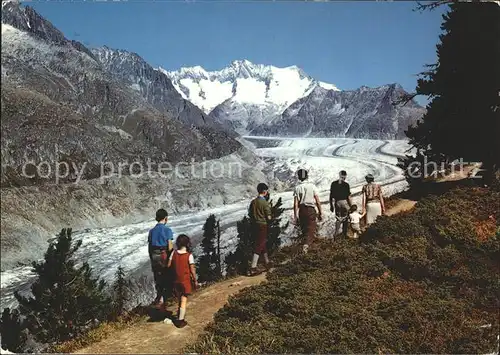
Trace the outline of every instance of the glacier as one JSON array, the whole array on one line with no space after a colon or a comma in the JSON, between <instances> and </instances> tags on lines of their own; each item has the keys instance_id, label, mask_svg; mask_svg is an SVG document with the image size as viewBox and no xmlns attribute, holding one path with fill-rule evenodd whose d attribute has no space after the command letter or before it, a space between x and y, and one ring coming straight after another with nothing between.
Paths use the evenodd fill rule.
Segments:
<instances>
[{"instance_id":1,"label":"glacier","mask_svg":"<svg viewBox=\"0 0 500 355\"><path fill-rule=\"evenodd\" d=\"M268 182L272 188L271 197L274 201L281 197L286 210L283 216L284 223L292 218L292 188L296 182L294 173L300 167L309 169L311 181L317 185L322 202L327 202L330 183L337 178L339 170L343 169L347 170L348 180L355 195L354 201L359 203L359 193L364 182L364 176L368 173L374 174L377 182L382 184L385 195L391 195L406 188L406 182L401 171L396 165L398 156L402 156L409 146L406 141L363 140L336 138L302 138L252 137L244 137L246 146L252 149L265 163L263 170L268 172ZM150 272L147 248L147 231L156 223L152 219L113 228L98 228L85 230L74 233L74 239L83 241L78 254L80 260L89 262L95 273L101 276L105 281L111 282L118 266L123 266L127 273L137 278L150 276ZM200 242L204 222L211 213L220 218L223 231L223 245L233 249L236 241L235 225L246 213L249 200L235 197L235 203L224 204L202 209L175 213L170 216L169 223L174 232L174 236L184 233L192 237L195 245ZM2 307L14 307L16 303L13 293L17 289L23 294L27 293L34 276L30 266L21 266L1 272L1 286L2 294L0 302ZM327 237L331 234L333 222L332 217L325 205L324 210L325 216L320 235ZM291 226L284 237L285 241L294 231ZM152 292L146 287L142 292L147 293ZM146 299L145 295L138 295L138 299Z\"/></svg>"}]
</instances>

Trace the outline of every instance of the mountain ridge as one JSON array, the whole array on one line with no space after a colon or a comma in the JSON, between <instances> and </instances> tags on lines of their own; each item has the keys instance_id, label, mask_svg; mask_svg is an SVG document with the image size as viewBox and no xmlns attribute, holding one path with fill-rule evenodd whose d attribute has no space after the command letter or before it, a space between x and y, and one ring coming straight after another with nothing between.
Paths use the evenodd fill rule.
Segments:
<instances>
[{"instance_id":1,"label":"mountain ridge","mask_svg":"<svg viewBox=\"0 0 500 355\"><path fill-rule=\"evenodd\" d=\"M404 131L420 117L424 111L416 102L412 101L409 105L397 107L383 102L387 92L393 102L399 98L389 93L396 90L398 95L403 95L407 92L396 82L372 88L364 85L355 90L340 90L334 85L314 79L296 65L280 68L271 65L255 64L247 60L234 60L229 66L217 71L207 71L202 66L184 67L176 71L167 71L161 68L157 69L168 76L177 90L182 96L210 114L215 120L243 135L277 135L302 137L311 135L318 136L350 137L384 139L405 139ZM354 105L353 96L366 101L357 104L357 111L345 112L345 107ZM362 106L370 106L374 110L371 115ZM300 111L302 116L292 119L294 111ZM312 117L315 115L326 115L329 117ZM375 109L384 106L380 112ZM379 101L374 103L372 96ZM341 100L344 106L339 106ZM319 124L325 125L322 129Z\"/></svg>"},{"instance_id":2,"label":"mountain ridge","mask_svg":"<svg viewBox=\"0 0 500 355\"><path fill-rule=\"evenodd\" d=\"M405 139L404 131L419 118L426 110L412 100L404 106L395 105L396 100L406 93L400 84L394 83L374 88L362 87L356 90L333 91L317 87L308 95L297 101L285 110L283 114L251 131L251 135L274 135L278 133L283 136L338 137L377 139Z\"/></svg>"},{"instance_id":3,"label":"mountain ridge","mask_svg":"<svg viewBox=\"0 0 500 355\"><path fill-rule=\"evenodd\" d=\"M233 98L238 102L261 104L272 103L283 109L317 85L323 85L335 89L335 85L317 81L308 75L298 66L277 67L272 65L256 64L245 59L233 61L226 67L219 70L209 71L200 66L188 67L183 67L176 71L168 71L160 67L158 69L166 74L172 81L177 90L186 98L208 113L227 100ZM212 97L208 98L206 93L211 90L217 90L217 93L211 93ZM279 87L286 84L287 88ZM250 93L251 88L254 92Z\"/></svg>"}]
</instances>

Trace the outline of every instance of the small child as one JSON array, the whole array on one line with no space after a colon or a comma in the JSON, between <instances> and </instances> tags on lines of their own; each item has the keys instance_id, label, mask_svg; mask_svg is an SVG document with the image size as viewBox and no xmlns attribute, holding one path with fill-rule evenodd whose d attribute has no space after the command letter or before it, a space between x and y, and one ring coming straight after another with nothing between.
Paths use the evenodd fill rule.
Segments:
<instances>
[{"instance_id":1,"label":"small child","mask_svg":"<svg viewBox=\"0 0 500 355\"><path fill-rule=\"evenodd\" d=\"M357 205L353 204L351 207L349 212L350 212L349 216L351 228L353 232L353 238L356 239L358 238L358 233L360 233L361 232L360 223L361 218L367 213L365 212L360 214L357 210Z\"/></svg>"},{"instance_id":2,"label":"small child","mask_svg":"<svg viewBox=\"0 0 500 355\"><path fill-rule=\"evenodd\" d=\"M194 258L190 251L191 247L190 238L186 235L182 234L177 237L176 244L176 250L171 254L168 265L172 270L174 281L173 287L175 295L179 303L177 320L174 322L177 327L182 328L186 326L185 315L188 296L192 293L192 281L194 281L194 288L198 287Z\"/></svg>"}]
</instances>

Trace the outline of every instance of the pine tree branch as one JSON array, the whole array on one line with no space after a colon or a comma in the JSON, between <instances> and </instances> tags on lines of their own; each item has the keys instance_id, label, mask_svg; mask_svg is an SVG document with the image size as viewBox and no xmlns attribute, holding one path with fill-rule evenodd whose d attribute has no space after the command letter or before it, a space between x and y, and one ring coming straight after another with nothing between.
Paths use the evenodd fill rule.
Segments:
<instances>
[{"instance_id":1,"label":"pine tree branch","mask_svg":"<svg viewBox=\"0 0 500 355\"><path fill-rule=\"evenodd\" d=\"M420 1L417 1L417 5L416 9L413 10L422 12L427 10L431 11L434 10L440 6L457 2L456 0L440 0L436 1L433 1L429 3L424 4Z\"/></svg>"},{"instance_id":2,"label":"pine tree branch","mask_svg":"<svg viewBox=\"0 0 500 355\"><path fill-rule=\"evenodd\" d=\"M395 99L392 103L393 106L397 106L401 105L404 106L414 99L415 97L421 95L417 93L404 93L406 94L402 94L399 98Z\"/></svg>"},{"instance_id":3,"label":"pine tree branch","mask_svg":"<svg viewBox=\"0 0 500 355\"><path fill-rule=\"evenodd\" d=\"M63 286L66 287L72 284L77 278L77 276L76 276L72 279L74 280L72 280L68 283Z\"/></svg>"}]
</instances>

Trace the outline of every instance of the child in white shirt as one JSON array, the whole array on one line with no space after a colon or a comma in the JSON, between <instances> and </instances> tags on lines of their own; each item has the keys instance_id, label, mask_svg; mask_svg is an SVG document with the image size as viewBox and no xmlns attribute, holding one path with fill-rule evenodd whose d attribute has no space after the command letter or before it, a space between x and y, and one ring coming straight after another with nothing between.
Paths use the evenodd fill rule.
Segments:
<instances>
[{"instance_id":1,"label":"child in white shirt","mask_svg":"<svg viewBox=\"0 0 500 355\"><path fill-rule=\"evenodd\" d=\"M353 204L351 207L349 213L350 211L349 217L351 228L353 232L353 238L356 239L358 238L358 233L360 233L361 232L360 223L361 218L365 216L366 213L359 213L357 209L357 205Z\"/></svg>"}]
</instances>

